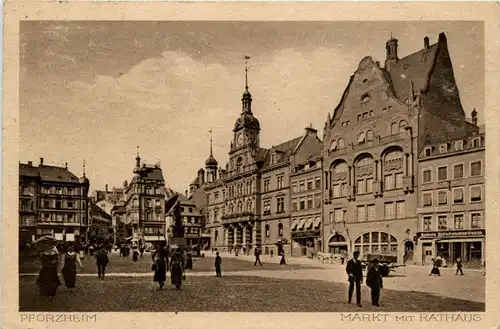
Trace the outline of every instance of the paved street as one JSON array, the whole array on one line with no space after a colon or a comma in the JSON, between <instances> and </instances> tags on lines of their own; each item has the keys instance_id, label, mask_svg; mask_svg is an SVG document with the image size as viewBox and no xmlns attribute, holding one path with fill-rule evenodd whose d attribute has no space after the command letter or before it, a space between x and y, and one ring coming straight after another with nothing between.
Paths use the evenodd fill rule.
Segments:
<instances>
[{"instance_id":1,"label":"paved street","mask_svg":"<svg viewBox=\"0 0 500 329\"><path fill-rule=\"evenodd\" d=\"M151 265L149 255L136 264L112 254L107 278L103 281L95 278L95 270L86 259L85 272L78 277L76 290L72 295L61 287L55 301L50 304L40 304L35 283L36 276L26 263L21 266L25 271L20 278L20 311L27 311L172 311L267 311L274 312L287 311L320 312L343 311L358 311L357 306L346 304L346 281L344 269L339 265L319 265L317 261L302 259L288 259L290 265L280 266L270 259L263 257L264 265L254 267L249 256L235 258L228 255L223 255L223 278L215 278L213 271L213 259L210 254L205 258L196 258L193 272L188 272L181 292L177 291L168 285L161 291L157 291L157 286L152 280ZM380 308L373 309L369 301L369 289L363 285L363 311L403 311L407 312L436 311L484 311L484 278L481 271L468 271L465 276L455 276L451 270L444 270L441 277L428 277L428 268L408 267L385 279Z\"/></svg>"}]
</instances>

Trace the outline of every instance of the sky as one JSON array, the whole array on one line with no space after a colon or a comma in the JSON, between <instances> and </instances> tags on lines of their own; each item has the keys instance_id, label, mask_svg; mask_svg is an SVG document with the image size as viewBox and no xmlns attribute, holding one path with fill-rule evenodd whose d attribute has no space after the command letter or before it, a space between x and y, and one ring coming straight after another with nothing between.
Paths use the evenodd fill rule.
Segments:
<instances>
[{"instance_id":1,"label":"sky","mask_svg":"<svg viewBox=\"0 0 500 329\"><path fill-rule=\"evenodd\" d=\"M261 147L270 147L302 135L306 126L312 125L321 137L326 117L337 105L350 77L363 57L368 56L383 63L385 59L385 43L392 35L399 39L399 58L422 49L425 35L435 44L440 32L446 33L455 75L466 116L476 107L479 123L483 124L484 84L484 30L481 22L223 22L71 21L22 21L20 34L20 161L37 163L42 156L45 164L62 165L67 161L69 170L80 177L84 158L92 190L103 189L105 185L120 187L125 180L131 180L138 145L141 158L147 163L161 163L167 187L184 193L209 154L209 130L213 130L213 152L220 165L226 165L233 126L241 111L241 99L245 83L245 55L250 56L248 78L253 99L252 108L261 125Z\"/></svg>"}]
</instances>

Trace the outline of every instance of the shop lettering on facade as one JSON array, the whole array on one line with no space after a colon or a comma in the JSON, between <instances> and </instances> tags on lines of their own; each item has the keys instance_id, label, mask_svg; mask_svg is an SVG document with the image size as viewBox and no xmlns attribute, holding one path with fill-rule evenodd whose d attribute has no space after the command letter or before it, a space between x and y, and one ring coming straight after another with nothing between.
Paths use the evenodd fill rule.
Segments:
<instances>
[{"instance_id":1,"label":"shop lettering on facade","mask_svg":"<svg viewBox=\"0 0 500 329\"><path fill-rule=\"evenodd\" d=\"M452 231L430 232L420 232L416 234L420 238L426 238L447 237L460 237L481 236L485 236L485 230L462 230L458 231Z\"/></svg>"},{"instance_id":2,"label":"shop lettering on facade","mask_svg":"<svg viewBox=\"0 0 500 329\"><path fill-rule=\"evenodd\" d=\"M313 231L308 231L296 232L292 232L292 237L311 237L316 236L320 234L320 230L315 230Z\"/></svg>"}]
</instances>

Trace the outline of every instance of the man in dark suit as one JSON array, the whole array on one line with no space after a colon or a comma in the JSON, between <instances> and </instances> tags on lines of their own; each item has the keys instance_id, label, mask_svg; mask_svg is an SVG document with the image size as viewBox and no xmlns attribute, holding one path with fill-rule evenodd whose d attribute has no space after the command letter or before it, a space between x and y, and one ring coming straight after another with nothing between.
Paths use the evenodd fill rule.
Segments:
<instances>
[{"instance_id":1,"label":"man in dark suit","mask_svg":"<svg viewBox=\"0 0 500 329\"><path fill-rule=\"evenodd\" d=\"M352 297L354 290L354 286L356 286L356 298L357 306L361 308L361 283L363 282L362 263L358 260L360 252L356 250L353 254L353 258L347 262L346 271L348 275L349 284L348 299L348 303L351 303Z\"/></svg>"}]
</instances>

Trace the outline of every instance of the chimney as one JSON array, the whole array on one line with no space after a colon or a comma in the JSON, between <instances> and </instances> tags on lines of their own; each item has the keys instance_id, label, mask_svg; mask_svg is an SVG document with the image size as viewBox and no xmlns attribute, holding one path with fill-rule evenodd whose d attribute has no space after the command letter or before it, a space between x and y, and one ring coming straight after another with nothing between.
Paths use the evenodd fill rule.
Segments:
<instances>
[{"instance_id":1,"label":"chimney","mask_svg":"<svg viewBox=\"0 0 500 329\"><path fill-rule=\"evenodd\" d=\"M69 163L65 162L65 169L68 169L68 164Z\"/></svg>"},{"instance_id":2,"label":"chimney","mask_svg":"<svg viewBox=\"0 0 500 329\"><path fill-rule=\"evenodd\" d=\"M108 193L108 184L106 184L105 187L105 192Z\"/></svg>"},{"instance_id":3,"label":"chimney","mask_svg":"<svg viewBox=\"0 0 500 329\"><path fill-rule=\"evenodd\" d=\"M187 188L185 191L185 196L188 197L189 197Z\"/></svg>"},{"instance_id":4,"label":"chimney","mask_svg":"<svg viewBox=\"0 0 500 329\"><path fill-rule=\"evenodd\" d=\"M305 128L305 131L306 135L316 136L317 134L317 130L312 127L312 124L309 125L309 126Z\"/></svg>"},{"instance_id":5,"label":"chimney","mask_svg":"<svg viewBox=\"0 0 500 329\"><path fill-rule=\"evenodd\" d=\"M44 166L43 165L44 158L42 156L40 159L40 166Z\"/></svg>"},{"instance_id":6,"label":"chimney","mask_svg":"<svg viewBox=\"0 0 500 329\"><path fill-rule=\"evenodd\" d=\"M28 161L28 165L31 166L32 166L33 162L32 164L32 161Z\"/></svg>"},{"instance_id":7,"label":"chimney","mask_svg":"<svg viewBox=\"0 0 500 329\"><path fill-rule=\"evenodd\" d=\"M424 49L427 51L429 48L429 37L426 36L424 39Z\"/></svg>"}]
</instances>

